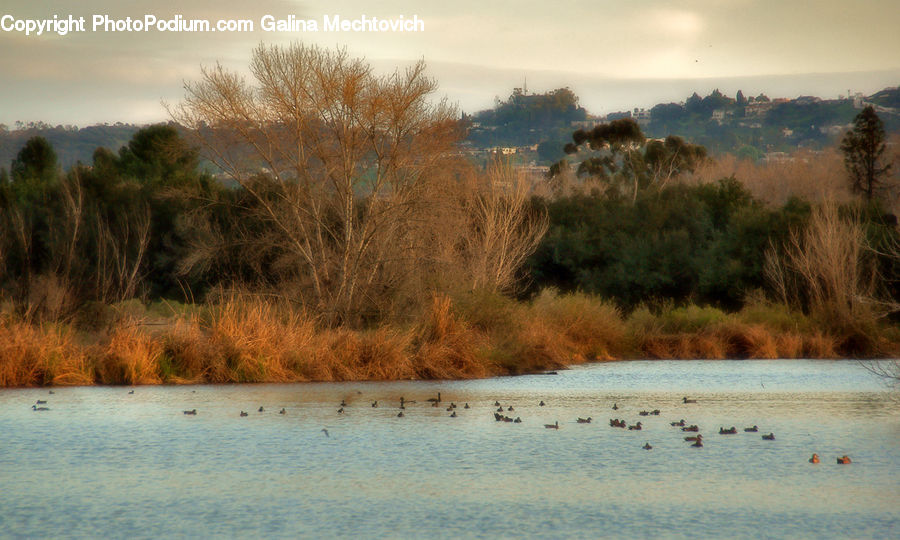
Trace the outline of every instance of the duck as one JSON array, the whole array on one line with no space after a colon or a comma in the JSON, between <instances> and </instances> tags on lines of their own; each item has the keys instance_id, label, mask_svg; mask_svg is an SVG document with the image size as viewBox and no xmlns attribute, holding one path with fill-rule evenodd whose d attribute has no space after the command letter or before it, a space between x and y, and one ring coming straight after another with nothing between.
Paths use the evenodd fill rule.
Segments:
<instances>
[{"instance_id":1,"label":"duck","mask_svg":"<svg viewBox=\"0 0 900 540\"><path fill-rule=\"evenodd\" d=\"M652 450L653 447L648 443L650 442L646 442L644 446L642 448L646 450Z\"/></svg>"},{"instance_id":2,"label":"duck","mask_svg":"<svg viewBox=\"0 0 900 540\"><path fill-rule=\"evenodd\" d=\"M247 417L248 415L248 413L244 411L240 411L240 417Z\"/></svg>"},{"instance_id":3,"label":"duck","mask_svg":"<svg viewBox=\"0 0 900 540\"><path fill-rule=\"evenodd\" d=\"M683 403L686 404L693 404L697 403L697 400L693 399L688 399L687 397L683 397Z\"/></svg>"},{"instance_id":4,"label":"duck","mask_svg":"<svg viewBox=\"0 0 900 540\"><path fill-rule=\"evenodd\" d=\"M342 407L337 410L338 415L339 414L343 414L344 412L344 408Z\"/></svg>"},{"instance_id":5,"label":"duck","mask_svg":"<svg viewBox=\"0 0 900 540\"><path fill-rule=\"evenodd\" d=\"M658 416L660 415L660 411L659 409L655 409L649 413L652 415Z\"/></svg>"},{"instance_id":6,"label":"duck","mask_svg":"<svg viewBox=\"0 0 900 540\"><path fill-rule=\"evenodd\" d=\"M279 413L279 414L284 415L286 414L286 409L284 408L282 408Z\"/></svg>"},{"instance_id":7,"label":"duck","mask_svg":"<svg viewBox=\"0 0 900 540\"><path fill-rule=\"evenodd\" d=\"M737 434L737 430L733 425L732 427L728 429L724 429L723 427L720 427L719 433L720 435Z\"/></svg>"},{"instance_id":8,"label":"duck","mask_svg":"<svg viewBox=\"0 0 900 540\"><path fill-rule=\"evenodd\" d=\"M842 457L837 458L837 464L849 464L851 463L851 459L846 455Z\"/></svg>"},{"instance_id":9,"label":"duck","mask_svg":"<svg viewBox=\"0 0 900 540\"><path fill-rule=\"evenodd\" d=\"M511 406L510 405L507 409L507 411L514 411L514 408Z\"/></svg>"},{"instance_id":10,"label":"duck","mask_svg":"<svg viewBox=\"0 0 900 540\"><path fill-rule=\"evenodd\" d=\"M699 434L695 436L688 436L684 437L685 442L686 441L693 441L702 440L702 434Z\"/></svg>"},{"instance_id":11,"label":"duck","mask_svg":"<svg viewBox=\"0 0 900 540\"><path fill-rule=\"evenodd\" d=\"M492 413L494 414L495 421L499 421L498 422L503 420L503 416L496 412Z\"/></svg>"},{"instance_id":12,"label":"duck","mask_svg":"<svg viewBox=\"0 0 900 540\"><path fill-rule=\"evenodd\" d=\"M744 428L743 432L758 432L758 426L754 425L754 426L746 428Z\"/></svg>"},{"instance_id":13,"label":"duck","mask_svg":"<svg viewBox=\"0 0 900 540\"><path fill-rule=\"evenodd\" d=\"M541 407L545 406L545 402L542 400L541 402L540 400L539 406L541 406Z\"/></svg>"},{"instance_id":14,"label":"duck","mask_svg":"<svg viewBox=\"0 0 900 540\"><path fill-rule=\"evenodd\" d=\"M450 408L455 409L457 408L457 405L455 403L451 402L450 404Z\"/></svg>"},{"instance_id":15,"label":"duck","mask_svg":"<svg viewBox=\"0 0 900 540\"><path fill-rule=\"evenodd\" d=\"M45 400L37 400L36 403L38 405L46 404L48 402Z\"/></svg>"},{"instance_id":16,"label":"duck","mask_svg":"<svg viewBox=\"0 0 900 540\"><path fill-rule=\"evenodd\" d=\"M686 420L682 419L679 421L670 423L671 426L676 426L684 427L685 425L685 421Z\"/></svg>"},{"instance_id":17,"label":"duck","mask_svg":"<svg viewBox=\"0 0 900 540\"><path fill-rule=\"evenodd\" d=\"M586 418L582 418L581 417L577 418L577 423L582 424L587 424L591 423L592 419L591 417Z\"/></svg>"},{"instance_id":18,"label":"duck","mask_svg":"<svg viewBox=\"0 0 900 540\"><path fill-rule=\"evenodd\" d=\"M642 425L641 422L637 422L635 425L629 426L628 427L629 430L640 430L642 429Z\"/></svg>"},{"instance_id":19,"label":"duck","mask_svg":"<svg viewBox=\"0 0 900 540\"><path fill-rule=\"evenodd\" d=\"M448 412L453 410L453 407L451 406L449 406L444 410L448 411Z\"/></svg>"},{"instance_id":20,"label":"duck","mask_svg":"<svg viewBox=\"0 0 900 540\"><path fill-rule=\"evenodd\" d=\"M690 425L692 426L682 427L682 431L687 432L698 432L699 430L698 426L696 425Z\"/></svg>"},{"instance_id":21,"label":"duck","mask_svg":"<svg viewBox=\"0 0 900 540\"><path fill-rule=\"evenodd\" d=\"M397 415L398 418L400 418L404 417L404 414L401 410Z\"/></svg>"},{"instance_id":22,"label":"duck","mask_svg":"<svg viewBox=\"0 0 900 540\"><path fill-rule=\"evenodd\" d=\"M821 462L820 461L818 455L815 453L813 453L811 458L809 459L809 463L817 464Z\"/></svg>"},{"instance_id":23,"label":"duck","mask_svg":"<svg viewBox=\"0 0 900 540\"><path fill-rule=\"evenodd\" d=\"M503 412L505 410L501 407L503 406L499 407L498 407L497 411L499 412Z\"/></svg>"},{"instance_id":24,"label":"duck","mask_svg":"<svg viewBox=\"0 0 900 540\"><path fill-rule=\"evenodd\" d=\"M132 390L128 392L129 395L134 394L134 390Z\"/></svg>"},{"instance_id":25,"label":"duck","mask_svg":"<svg viewBox=\"0 0 900 540\"><path fill-rule=\"evenodd\" d=\"M507 416L503 416L503 421L508 423L512 423L513 421L513 419L511 417Z\"/></svg>"},{"instance_id":26,"label":"duck","mask_svg":"<svg viewBox=\"0 0 900 540\"><path fill-rule=\"evenodd\" d=\"M46 407L38 407L35 405L32 406L32 407L34 411L49 411L50 409Z\"/></svg>"},{"instance_id":27,"label":"duck","mask_svg":"<svg viewBox=\"0 0 900 540\"><path fill-rule=\"evenodd\" d=\"M183 411L183 414L188 415L195 415L197 414L197 410L195 409L191 410L187 410Z\"/></svg>"},{"instance_id":28,"label":"duck","mask_svg":"<svg viewBox=\"0 0 900 540\"><path fill-rule=\"evenodd\" d=\"M260 406L258 410L258 412L264 412L264 407L262 406Z\"/></svg>"},{"instance_id":29,"label":"duck","mask_svg":"<svg viewBox=\"0 0 900 540\"><path fill-rule=\"evenodd\" d=\"M454 418L458 416L457 415L456 411L453 411L450 416L450 417Z\"/></svg>"},{"instance_id":30,"label":"duck","mask_svg":"<svg viewBox=\"0 0 900 540\"><path fill-rule=\"evenodd\" d=\"M775 440L775 437L773 433L771 433L767 435L762 435L762 439L765 440Z\"/></svg>"},{"instance_id":31,"label":"duck","mask_svg":"<svg viewBox=\"0 0 900 540\"><path fill-rule=\"evenodd\" d=\"M695 447L703 447L702 439L700 438L699 438L690 446Z\"/></svg>"},{"instance_id":32,"label":"duck","mask_svg":"<svg viewBox=\"0 0 900 540\"><path fill-rule=\"evenodd\" d=\"M498 406L498 408L501 404L500 405L499 401L495 401L494 406Z\"/></svg>"},{"instance_id":33,"label":"duck","mask_svg":"<svg viewBox=\"0 0 900 540\"><path fill-rule=\"evenodd\" d=\"M639 414L641 416L647 416L651 413L647 411L640 411Z\"/></svg>"},{"instance_id":34,"label":"duck","mask_svg":"<svg viewBox=\"0 0 900 540\"><path fill-rule=\"evenodd\" d=\"M51 395L55 394L55 392L51 390L48 393Z\"/></svg>"},{"instance_id":35,"label":"duck","mask_svg":"<svg viewBox=\"0 0 900 540\"><path fill-rule=\"evenodd\" d=\"M469 409L470 407L468 403L466 402L464 406L464 409Z\"/></svg>"},{"instance_id":36,"label":"duck","mask_svg":"<svg viewBox=\"0 0 900 540\"><path fill-rule=\"evenodd\" d=\"M612 408L612 410L618 410L617 402L616 404L615 402Z\"/></svg>"},{"instance_id":37,"label":"duck","mask_svg":"<svg viewBox=\"0 0 900 540\"><path fill-rule=\"evenodd\" d=\"M548 429L557 429L557 431L559 427L558 422L557 420L554 424L545 424L544 427Z\"/></svg>"},{"instance_id":38,"label":"duck","mask_svg":"<svg viewBox=\"0 0 900 540\"><path fill-rule=\"evenodd\" d=\"M371 405L373 408L377 408L378 406L378 402L376 399Z\"/></svg>"},{"instance_id":39,"label":"duck","mask_svg":"<svg viewBox=\"0 0 900 540\"><path fill-rule=\"evenodd\" d=\"M514 421L514 423L522 423L522 421L520 417L516 417Z\"/></svg>"}]
</instances>

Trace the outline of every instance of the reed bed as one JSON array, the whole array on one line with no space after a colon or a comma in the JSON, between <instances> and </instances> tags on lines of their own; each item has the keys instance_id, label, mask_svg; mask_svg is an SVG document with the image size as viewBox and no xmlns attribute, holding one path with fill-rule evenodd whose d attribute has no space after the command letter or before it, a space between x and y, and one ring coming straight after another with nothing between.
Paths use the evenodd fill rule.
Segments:
<instances>
[{"instance_id":1,"label":"reed bed","mask_svg":"<svg viewBox=\"0 0 900 540\"><path fill-rule=\"evenodd\" d=\"M385 325L371 329L323 328L315 318L284 305L254 298L230 297L189 313L175 315L166 325L144 326L139 319L123 318L101 333L84 334L66 325L31 324L7 315L0 316L0 387L107 384L169 384L427 379L465 379L557 369L584 362L636 358L665 359L798 358L872 357L897 355L899 333L872 327L866 333L840 334L783 305L751 300L741 312L729 313L703 306L670 307L655 311L641 306L626 317L610 303L592 295L544 292L531 302L518 302L493 292L462 293L458 298L436 295L417 324L402 326Z\"/></svg>"}]
</instances>

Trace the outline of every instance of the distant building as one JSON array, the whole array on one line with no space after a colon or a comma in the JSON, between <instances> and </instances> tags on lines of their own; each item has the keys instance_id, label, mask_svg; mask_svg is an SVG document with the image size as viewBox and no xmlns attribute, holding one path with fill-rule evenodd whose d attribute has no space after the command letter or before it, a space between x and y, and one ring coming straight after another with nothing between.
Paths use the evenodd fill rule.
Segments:
<instances>
[{"instance_id":1,"label":"distant building","mask_svg":"<svg viewBox=\"0 0 900 540\"><path fill-rule=\"evenodd\" d=\"M774 102L759 101L755 101L751 103L748 103L745 109L745 117L762 117L772 109L774 105Z\"/></svg>"}]
</instances>

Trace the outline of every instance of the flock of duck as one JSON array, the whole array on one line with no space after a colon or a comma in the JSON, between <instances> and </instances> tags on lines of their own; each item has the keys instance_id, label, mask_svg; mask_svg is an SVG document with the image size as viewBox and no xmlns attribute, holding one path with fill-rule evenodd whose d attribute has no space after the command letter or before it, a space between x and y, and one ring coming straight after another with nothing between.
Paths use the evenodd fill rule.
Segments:
<instances>
[{"instance_id":1,"label":"flock of duck","mask_svg":"<svg viewBox=\"0 0 900 540\"><path fill-rule=\"evenodd\" d=\"M679 428L684 432L697 434L684 436L684 441L692 443L689 447L702 448L704 439L697 425L688 423L683 419L670 422L670 426ZM492 405L497 408L493 414L495 421L520 424L524 422L518 415L514 418L502 413L515 411L512 405L503 406L498 400ZM639 431L643 430L642 422L638 421L630 425L623 419L609 418L609 427ZM470 409L470 405L465 402L461 408L455 402L449 402L445 409L451 418L458 417L457 408ZM414 404L418 402L400 396L397 418L405 418L406 404ZM441 394L437 391L437 396L425 400L432 408L444 407ZM37 400L31 408L35 411L49 411L46 400ZM729 428L719 427L719 435L738 435L738 429L733 426ZM643 410L638 413L639 416L659 416L662 412L658 409L648 411ZM350 407L346 399L342 399L336 414L344 414L346 409ZM590 424L593 417L576 417L575 424ZM837 464L851 464L851 459L845 455L837 458ZM759 433L758 425L743 428L743 433ZM544 428L558 430L560 426L558 420L551 424L544 424ZM771 432L761 436L762 440L775 441L775 435ZM684 396L681 404L696 404L697 400ZM197 408L183 411L184 415L194 416L198 414ZM820 463L818 454L814 453L808 461L813 464ZM653 446L647 441L641 448L652 451ZM378 408L380 403L376 400L371 403L371 408ZM248 412L241 410L238 416L243 417L249 416ZM256 412L265 413L265 408L261 405ZM279 414L287 415L286 409L281 407ZM611 410L619 410L618 404L614 403ZM328 430L324 428L320 431L329 436ZM547 403L540 401L539 406L544 407ZM51 389L48 394L55 394ZM134 389L127 393L134 394Z\"/></svg>"}]
</instances>

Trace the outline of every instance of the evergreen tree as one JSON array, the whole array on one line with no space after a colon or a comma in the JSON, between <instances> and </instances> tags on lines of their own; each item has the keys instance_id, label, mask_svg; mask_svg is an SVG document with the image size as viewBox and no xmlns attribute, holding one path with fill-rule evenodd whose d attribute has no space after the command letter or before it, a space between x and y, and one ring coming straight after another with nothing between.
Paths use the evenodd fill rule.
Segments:
<instances>
[{"instance_id":1,"label":"evergreen tree","mask_svg":"<svg viewBox=\"0 0 900 540\"><path fill-rule=\"evenodd\" d=\"M872 200L876 192L885 188L886 177L891 164L885 164L883 159L886 146L884 142L885 132L883 124L872 106L868 106L855 117L853 129L847 132L842 141L841 148L844 154L844 163L850 177L854 191L864 193L868 201Z\"/></svg>"}]
</instances>

